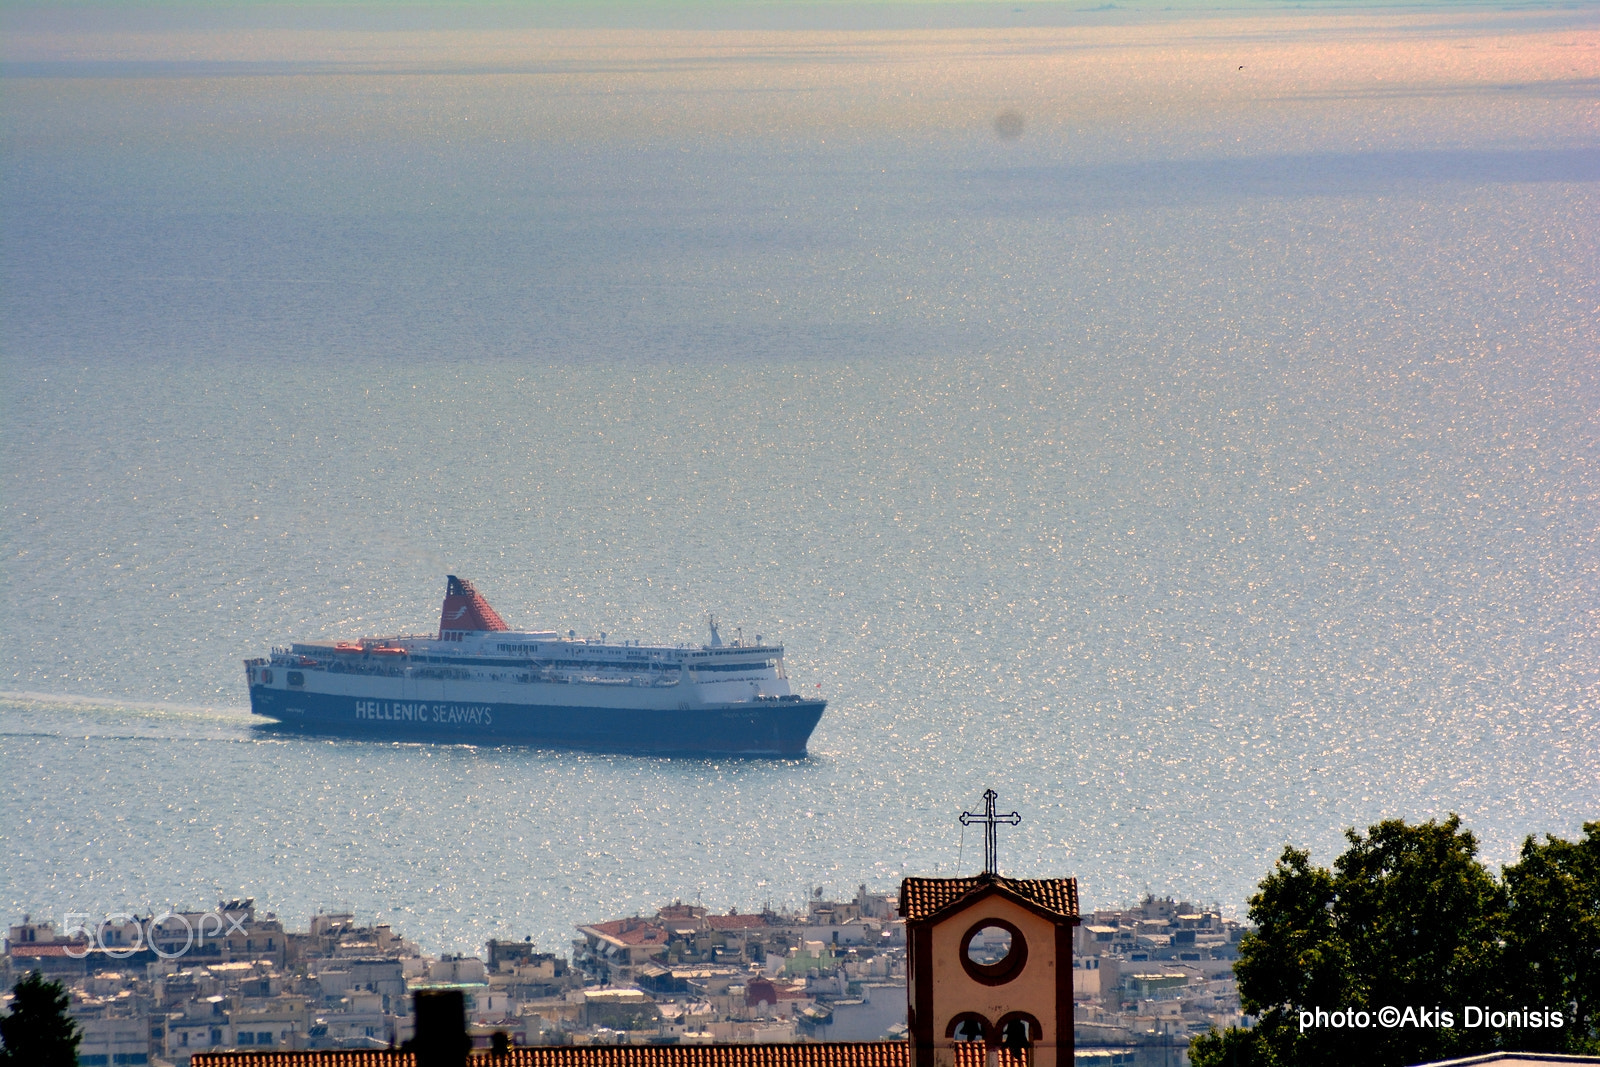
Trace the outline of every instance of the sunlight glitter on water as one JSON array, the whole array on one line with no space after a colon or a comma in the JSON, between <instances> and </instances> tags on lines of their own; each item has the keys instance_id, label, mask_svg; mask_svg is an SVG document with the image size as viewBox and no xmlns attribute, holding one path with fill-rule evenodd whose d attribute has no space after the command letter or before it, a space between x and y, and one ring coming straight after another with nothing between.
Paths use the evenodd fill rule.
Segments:
<instances>
[{"instance_id":1,"label":"sunlight glitter on water","mask_svg":"<svg viewBox=\"0 0 1600 1067\"><path fill-rule=\"evenodd\" d=\"M1092 905L1155 889L1238 906L1285 843L1332 851L1344 826L1461 812L1498 863L1529 833L1572 833L1600 808L1595 647L1596 143L1591 115L1597 34L1582 14L1431 13L1219 20L966 34L433 37L264 37L260 56L308 68L241 73L226 35L196 38L217 69L33 68L6 74L4 201L4 622L0 624L0 845L31 861L0 879L0 908L46 914L254 895L290 918L348 901L439 950L474 951L488 935L529 933L559 949L574 922L692 897L739 907L973 866L954 816L989 784L1025 816L1002 853L1015 874L1077 874ZM290 639L430 630L448 572L472 576L511 622L655 640L699 641L705 612L786 642L790 675L831 700L807 761L685 761L283 737L246 718L241 660ZM31 63L173 61L112 38L66 60L35 40ZM1026 118L1015 138L994 133L1003 107Z\"/></svg>"}]
</instances>

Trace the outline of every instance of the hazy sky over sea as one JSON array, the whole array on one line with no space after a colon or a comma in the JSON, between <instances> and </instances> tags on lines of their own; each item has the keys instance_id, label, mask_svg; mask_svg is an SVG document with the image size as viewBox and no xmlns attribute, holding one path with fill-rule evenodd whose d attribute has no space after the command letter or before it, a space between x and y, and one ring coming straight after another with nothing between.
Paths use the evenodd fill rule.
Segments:
<instances>
[{"instance_id":1,"label":"hazy sky over sea","mask_svg":"<svg viewBox=\"0 0 1600 1067\"><path fill-rule=\"evenodd\" d=\"M1600 813L1597 416L1600 412L1600 8L1565 4L1010 4L10 5L0 15L0 649L0 848L33 859L0 875L0 910L200 903L219 885L291 913L347 900L443 947L472 950L504 914L558 946L571 922L704 889L718 906L971 864L953 817L991 784L1025 813L1014 844L1019 874L1077 873L1092 904L1151 888L1239 905L1286 842L1332 851L1344 826L1460 811L1498 862L1528 833L1569 833ZM511 621L661 640L699 640L705 611L786 641L791 672L831 700L806 762L747 766L288 740L251 727L239 661L293 638L427 629L449 571L472 577ZM594 816L571 826L546 816L554 796Z\"/></svg>"}]
</instances>

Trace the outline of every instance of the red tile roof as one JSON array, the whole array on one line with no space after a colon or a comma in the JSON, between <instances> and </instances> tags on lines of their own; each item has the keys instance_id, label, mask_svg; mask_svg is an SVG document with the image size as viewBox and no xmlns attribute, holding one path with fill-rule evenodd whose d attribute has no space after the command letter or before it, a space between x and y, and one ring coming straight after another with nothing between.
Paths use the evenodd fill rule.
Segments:
<instances>
[{"instance_id":1,"label":"red tile roof","mask_svg":"<svg viewBox=\"0 0 1600 1067\"><path fill-rule=\"evenodd\" d=\"M907 878L903 880L900 896L900 914L908 920L914 921L926 918L958 902L974 892L992 884L1009 891L1041 908L1063 918L1078 919L1077 881L1073 878L1026 880L984 875L975 877L946 879L930 878Z\"/></svg>"},{"instance_id":2,"label":"red tile roof","mask_svg":"<svg viewBox=\"0 0 1600 1067\"><path fill-rule=\"evenodd\" d=\"M910 1067L909 1047L902 1041L765 1045L647 1046L545 1046L512 1048L507 1057L497 1060L482 1052L469 1061L476 1067ZM377 1051L198 1053L191 1058L192 1067L416 1067L411 1053ZM956 1042L954 1049L954 1067L985 1067L986 1051L983 1042Z\"/></svg>"},{"instance_id":3,"label":"red tile roof","mask_svg":"<svg viewBox=\"0 0 1600 1067\"><path fill-rule=\"evenodd\" d=\"M652 921L638 918L629 918L592 924L579 928L585 932L592 931L597 934L612 938L626 945L665 945L669 939L669 934L664 927Z\"/></svg>"},{"instance_id":4,"label":"red tile roof","mask_svg":"<svg viewBox=\"0 0 1600 1067\"><path fill-rule=\"evenodd\" d=\"M762 1001L772 1004L785 1000L806 1000L811 999L803 984L798 986L779 985L764 977L758 976L750 980L747 986L746 1004L754 1005Z\"/></svg>"},{"instance_id":5,"label":"red tile roof","mask_svg":"<svg viewBox=\"0 0 1600 1067\"><path fill-rule=\"evenodd\" d=\"M82 959L91 954L92 948L88 942L57 942L39 943L35 942L10 945L7 951L12 958L41 958L52 957Z\"/></svg>"}]
</instances>

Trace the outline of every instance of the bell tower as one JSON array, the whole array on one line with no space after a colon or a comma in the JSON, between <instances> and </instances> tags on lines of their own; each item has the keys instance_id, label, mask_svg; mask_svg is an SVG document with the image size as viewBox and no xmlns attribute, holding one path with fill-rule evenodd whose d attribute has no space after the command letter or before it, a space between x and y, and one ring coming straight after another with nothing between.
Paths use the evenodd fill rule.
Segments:
<instances>
[{"instance_id":1,"label":"bell tower","mask_svg":"<svg viewBox=\"0 0 1600 1067\"><path fill-rule=\"evenodd\" d=\"M900 911L907 927L910 1067L955 1067L972 1062L969 1043L982 1042L988 1067L1072 1067L1074 1054L1072 945L1074 928L1079 922L1076 879L1009 879L997 873L996 826L1021 822L1018 814L996 815L994 791L988 790L984 813L962 813L962 824L984 823L986 832L985 872L970 878L905 878L900 889Z\"/></svg>"}]
</instances>

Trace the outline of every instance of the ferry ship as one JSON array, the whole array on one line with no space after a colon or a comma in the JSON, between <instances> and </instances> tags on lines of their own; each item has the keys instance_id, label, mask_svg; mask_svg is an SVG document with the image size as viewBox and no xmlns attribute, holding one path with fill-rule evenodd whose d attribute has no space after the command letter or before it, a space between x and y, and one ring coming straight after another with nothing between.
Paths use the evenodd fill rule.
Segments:
<instances>
[{"instance_id":1,"label":"ferry ship","mask_svg":"<svg viewBox=\"0 0 1600 1067\"><path fill-rule=\"evenodd\" d=\"M784 670L782 645L722 640L713 616L709 642L703 645L650 645L542 631L513 631L469 580L449 575L437 634L291 644L245 662L252 712L295 728L366 736L485 744L518 743L621 752L800 757L827 704L823 699L794 692Z\"/></svg>"}]
</instances>

